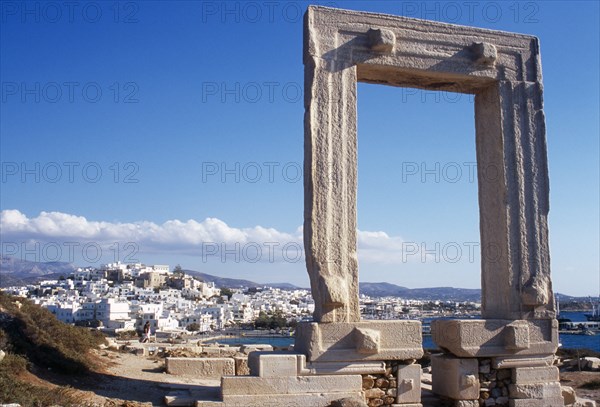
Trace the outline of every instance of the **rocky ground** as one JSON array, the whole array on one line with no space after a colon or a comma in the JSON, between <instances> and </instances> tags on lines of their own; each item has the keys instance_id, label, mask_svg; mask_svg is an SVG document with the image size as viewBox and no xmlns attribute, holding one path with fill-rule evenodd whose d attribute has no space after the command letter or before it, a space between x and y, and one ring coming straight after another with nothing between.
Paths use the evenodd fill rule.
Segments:
<instances>
[{"instance_id":1,"label":"rocky ground","mask_svg":"<svg viewBox=\"0 0 600 407\"><path fill-rule=\"evenodd\" d=\"M562 386L568 386L574 388L578 397L590 399L595 401L600 406L600 373L596 372L580 371L571 371L569 372L561 372L560 377Z\"/></svg>"},{"instance_id":2,"label":"rocky ground","mask_svg":"<svg viewBox=\"0 0 600 407\"><path fill-rule=\"evenodd\" d=\"M109 351L104 351L100 353L107 366L97 393L105 397L149 403L154 406L163 405L165 395L174 389L182 387L189 388L199 392L205 392L207 396L213 398L214 389L220 385L220 380L200 379L192 377L174 376L164 372L164 359L136 356L132 354Z\"/></svg>"},{"instance_id":3,"label":"rocky ground","mask_svg":"<svg viewBox=\"0 0 600 407\"><path fill-rule=\"evenodd\" d=\"M163 406L165 395L175 390L184 388L203 395L205 399L215 399L220 381L170 375L164 372L164 359L150 356L137 356L133 354L110 350L96 350L95 353L99 366L98 372L91 376L77 379L69 378L64 378L51 372L39 371L28 373L27 380L38 385L50 387L61 386L70 386L69 393L75 394L83 406L122 407ZM575 388L579 397L589 398L600 404L600 375L596 372L587 372L571 371L561 373L561 385ZM599 384L594 388L584 388L593 386L588 384L594 382Z\"/></svg>"},{"instance_id":4,"label":"rocky ground","mask_svg":"<svg viewBox=\"0 0 600 407\"><path fill-rule=\"evenodd\" d=\"M108 350L95 351L99 366L98 371L89 376L76 378L57 375L47 371L34 371L21 378L35 385L51 388L58 386L69 387L68 394L73 395L80 401L82 406L119 407L133 407L164 406L164 398L168 393L181 388L190 389L197 393L205 395L205 399L215 399L220 380L198 379L193 377L175 376L164 373L164 360L159 358L138 356L134 354Z\"/></svg>"}]
</instances>

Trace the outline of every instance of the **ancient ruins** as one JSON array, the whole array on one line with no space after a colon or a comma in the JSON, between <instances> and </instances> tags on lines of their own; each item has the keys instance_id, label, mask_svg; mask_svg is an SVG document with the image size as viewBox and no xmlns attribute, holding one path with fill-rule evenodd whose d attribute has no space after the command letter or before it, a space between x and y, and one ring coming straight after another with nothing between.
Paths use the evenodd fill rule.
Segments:
<instances>
[{"instance_id":1,"label":"ancient ruins","mask_svg":"<svg viewBox=\"0 0 600 407\"><path fill-rule=\"evenodd\" d=\"M564 406L554 355L558 345L558 331L551 283L547 224L549 194L542 78L538 39L532 36L473 28L401 17L310 6L306 12L304 26L305 101L305 197L304 234L306 262L316 306L314 322L299 324L293 352L251 352L249 359L250 376L225 376L222 380L222 402L201 402L197 405L256 406L327 406L339 399L354 399L358 404L336 404L340 405L421 407L421 366L415 363L423 354L420 321L362 321L359 310L356 207L357 187L357 82L474 94L482 260L482 320L436 320L432 325L433 339L444 352L432 357L433 392L452 406L478 407L482 391L498 386L508 389L494 398L494 404L518 407Z\"/></svg>"}]
</instances>

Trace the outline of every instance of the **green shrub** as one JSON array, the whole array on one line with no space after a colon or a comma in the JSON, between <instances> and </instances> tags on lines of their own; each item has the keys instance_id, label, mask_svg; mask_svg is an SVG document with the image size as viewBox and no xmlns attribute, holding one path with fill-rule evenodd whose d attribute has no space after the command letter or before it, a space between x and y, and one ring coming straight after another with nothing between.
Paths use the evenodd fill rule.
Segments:
<instances>
[{"instance_id":1,"label":"green shrub","mask_svg":"<svg viewBox=\"0 0 600 407\"><path fill-rule=\"evenodd\" d=\"M105 342L104 336L99 332L68 325L58 321L52 313L47 310L24 299L0 293L0 341L6 351L25 356L29 362L42 367L51 368L63 373L79 373L87 371L93 366L93 361L88 355L88 351Z\"/></svg>"},{"instance_id":2,"label":"green shrub","mask_svg":"<svg viewBox=\"0 0 600 407\"><path fill-rule=\"evenodd\" d=\"M200 325L197 323L190 323L186 328L187 331L199 331L200 329Z\"/></svg>"}]
</instances>

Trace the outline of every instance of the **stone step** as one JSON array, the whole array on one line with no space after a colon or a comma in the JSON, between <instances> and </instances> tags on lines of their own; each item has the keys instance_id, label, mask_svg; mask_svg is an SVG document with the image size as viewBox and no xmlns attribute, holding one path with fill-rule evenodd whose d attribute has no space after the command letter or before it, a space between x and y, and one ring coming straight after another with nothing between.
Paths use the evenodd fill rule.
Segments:
<instances>
[{"instance_id":1,"label":"stone step","mask_svg":"<svg viewBox=\"0 0 600 407\"><path fill-rule=\"evenodd\" d=\"M323 398L324 394L315 395L303 394L304 398L299 397L299 394L279 395L268 394L248 395L244 398L239 396L235 397L227 397L230 403L225 403L219 399L219 388L215 387L213 393L213 397L207 397L208 393L204 393L202 397L197 397L190 400L190 392L183 394L182 390L170 393L171 401L167 403L167 396L165 399L166 406L187 406L210 407L222 407L234 405L240 405L239 403L245 401L247 403L251 400L259 403L263 407L274 405L288 405L289 402L297 402L301 400L304 402L324 402ZM443 400L436 395L429 389L422 389L421 402L422 407L439 407L448 404L448 400ZM329 397L334 396L334 399L343 398L341 393L328 394ZM191 392L197 395L199 392ZM397 406L408 406L406 404ZM352 396L356 396L355 392ZM316 398L310 396L317 396Z\"/></svg>"},{"instance_id":2,"label":"stone step","mask_svg":"<svg viewBox=\"0 0 600 407\"><path fill-rule=\"evenodd\" d=\"M327 406L333 401L347 398L350 399L363 400L363 393L349 392L336 392L332 393L316 393L310 394L303 393L274 395L276 394L241 396L226 396L223 401L219 402L203 400L196 401L196 407L247 407L251 406L270 407L298 407Z\"/></svg>"},{"instance_id":3,"label":"stone step","mask_svg":"<svg viewBox=\"0 0 600 407\"><path fill-rule=\"evenodd\" d=\"M214 402L220 402L220 387L210 387L208 386L200 390L194 389L187 389L181 388L170 392L165 396L164 401L167 406L174 407L182 407L195 406L198 399L199 400L204 400L211 403Z\"/></svg>"},{"instance_id":4,"label":"stone step","mask_svg":"<svg viewBox=\"0 0 600 407\"><path fill-rule=\"evenodd\" d=\"M265 377L243 376L239 376L223 377L221 387L224 400L231 396L260 396L275 395L296 394L301 393L305 394L342 392L359 394L362 390L362 379L360 375L324 375L320 376Z\"/></svg>"},{"instance_id":5,"label":"stone step","mask_svg":"<svg viewBox=\"0 0 600 407\"><path fill-rule=\"evenodd\" d=\"M165 397L164 401L167 406L180 407L185 407L194 406L197 399L194 395L193 397L191 392L186 390L180 390L174 391L168 393Z\"/></svg>"}]
</instances>

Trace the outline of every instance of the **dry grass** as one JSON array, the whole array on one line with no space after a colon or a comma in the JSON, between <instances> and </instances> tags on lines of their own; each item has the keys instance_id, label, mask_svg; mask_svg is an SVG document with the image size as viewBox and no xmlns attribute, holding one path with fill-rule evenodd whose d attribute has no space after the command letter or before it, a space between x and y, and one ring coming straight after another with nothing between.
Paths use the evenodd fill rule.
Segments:
<instances>
[{"instance_id":1,"label":"dry grass","mask_svg":"<svg viewBox=\"0 0 600 407\"><path fill-rule=\"evenodd\" d=\"M88 351L105 341L104 337L99 333L65 324L57 320L52 313L24 299L10 296L0 292L0 346L7 354L0 366L0 403L18 403L24 406L48 406L52 405L71 406L80 405L75 396L76 390L66 386L56 386L48 383L44 385L29 372L39 369L49 370L68 375L89 373L96 365Z\"/></svg>"},{"instance_id":2,"label":"dry grass","mask_svg":"<svg viewBox=\"0 0 600 407\"><path fill-rule=\"evenodd\" d=\"M104 336L98 332L65 324L57 320L54 315L47 310L24 299L10 296L0 292L0 348L25 357L30 362L40 367L51 368L63 373L83 373L89 371L94 365L93 359L89 357L88 351L105 342Z\"/></svg>"},{"instance_id":3,"label":"dry grass","mask_svg":"<svg viewBox=\"0 0 600 407\"><path fill-rule=\"evenodd\" d=\"M18 403L23 406L49 406L53 405L70 406L74 406L79 405L75 394L75 390L68 387L54 386L42 386L33 384L27 377L27 367L28 363L24 357L8 353L0 365L0 403Z\"/></svg>"}]
</instances>

